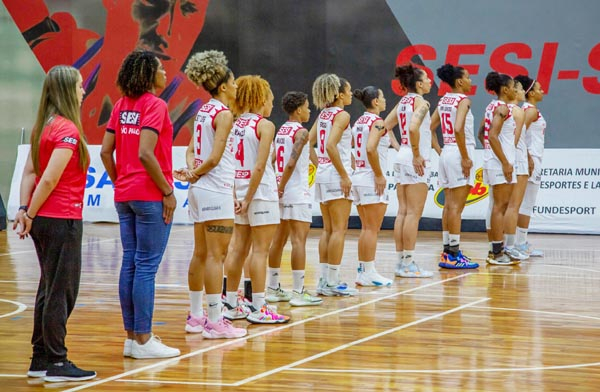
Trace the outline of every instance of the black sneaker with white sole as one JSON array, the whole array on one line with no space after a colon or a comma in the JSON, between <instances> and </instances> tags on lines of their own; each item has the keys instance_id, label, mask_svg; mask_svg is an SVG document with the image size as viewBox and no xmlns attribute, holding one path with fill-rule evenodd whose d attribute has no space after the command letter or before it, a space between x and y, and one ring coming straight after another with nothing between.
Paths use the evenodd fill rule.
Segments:
<instances>
[{"instance_id":1,"label":"black sneaker with white sole","mask_svg":"<svg viewBox=\"0 0 600 392\"><path fill-rule=\"evenodd\" d=\"M80 369L70 361L66 360L61 362L53 363L48 364L46 375L44 380L48 382L83 381L92 379L96 377L96 371L88 371Z\"/></svg>"},{"instance_id":2,"label":"black sneaker with white sole","mask_svg":"<svg viewBox=\"0 0 600 392\"><path fill-rule=\"evenodd\" d=\"M46 376L48 366L48 362L46 356L42 357L34 355L31 359L30 367L27 373L27 377L37 378L41 378Z\"/></svg>"}]
</instances>

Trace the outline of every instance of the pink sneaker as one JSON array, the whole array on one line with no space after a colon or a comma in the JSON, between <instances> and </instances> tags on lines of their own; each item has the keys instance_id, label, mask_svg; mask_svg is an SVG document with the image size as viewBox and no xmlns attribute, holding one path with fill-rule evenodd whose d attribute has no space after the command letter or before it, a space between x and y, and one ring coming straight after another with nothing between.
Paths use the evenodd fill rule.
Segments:
<instances>
[{"instance_id":1,"label":"pink sneaker","mask_svg":"<svg viewBox=\"0 0 600 392\"><path fill-rule=\"evenodd\" d=\"M271 306L267 305L263 305L261 309L253 312L248 315L247 319L250 323L259 324L279 324L286 323L290 320L289 316L282 315L277 313L276 309Z\"/></svg>"},{"instance_id":2,"label":"pink sneaker","mask_svg":"<svg viewBox=\"0 0 600 392\"><path fill-rule=\"evenodd\" d=\"M204 329L204 326L207 319L205 311L204 313L201 317L197 318L191 315L191 313L188 313L187 319L185 327L185 331L189 333L202 333Z\"/></svg>"},{"instance_id":3,"label":"pink sneaker","mask_svg":"<svg viewBox=\"0 0 600 392\"><path fill-rule=\"evenodd\" d=\"M220 320L214 323L207 319L202 333L203 337L209 339L232 338L239 338L245 336L247 333L246 329L234 327L230 321L222 317Z\"/></svg>"}]
</instances>

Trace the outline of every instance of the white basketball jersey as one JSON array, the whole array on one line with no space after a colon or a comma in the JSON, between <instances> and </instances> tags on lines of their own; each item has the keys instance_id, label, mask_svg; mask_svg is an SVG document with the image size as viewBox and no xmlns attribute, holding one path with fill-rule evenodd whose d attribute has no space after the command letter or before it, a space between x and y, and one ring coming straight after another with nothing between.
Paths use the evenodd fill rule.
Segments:
<instances>
[{"instance_id":1,"label":"white basketball jersey","mask_svg":"<svg viewBox=\"0 0 600 392\"><path fill-rule=\"evenodd\" d=\"M523 125L519 139L517 142L515 153L515 162L527 162L527 147L525 139L526 130ZM518 107L518 105L512 104L508 104L512 111L513 107ZM516 132L516 121L515 123L515 134ZM516 138L516 133L515 136Z\"/></svg>"},{"instance_id":2,"label":"white basketball jersey","mask_svg":"<svg viewBox=\"0 0 600 392\"><path fill-rule=\"evenodd\" d=\"M319 163L316 175L315 182L320 183L337 183L340 179L339 175L332 163L326 150L327 141L331 132L334 120L336 115L344 110L337 107L324 108L319 114L317 128L317 155ZM351 165L351 153L352 133L349 125L344 131L341 138L337 145L337 148L343 165L349 176L352 170Z\"/></svg>"},{"instance_id":3,"label":"white basketball jersey","mask_svg":"<svg viewBox=\"0 0 600 392\"><path fill-rule=\"evenodd\" d=\"M194 122L194 131L193 135L194 145L195 167L200 166L209 156L214 146L214 140L216 131L214 122L217 115L223 111L229 110L223 103L213 98L203 105L198 112ZM205 174L196 182L190 186L200 188L220 193L227 193L231 194L233 187L234 180L233 133L230 132L225 149L219 163L215 167Z\"/></svg>"},{"instance_id":4,"label":"white basketball jersey","mask_svg":"<svg viewBox=\"0 0 600 392\"><path fill-rule=\"evenodd\" d=\"M526 132L526 139L525 139L530 155L541 158L543 157L545 136L546 122L540 111L538 109L538 115L536 120L532 122ZM525 102L522 107L525 111L530 110L534 110L537 108L535 106L527 102Z\"/></svg>"},{"instance_id":5,"label":"white basketball jersey","mask_svg":"<svg viewBox=\"0 0 600 392\"><path fill-rule=\"evenodd\" d=\"M235 186L236 198L239 200L243 199L246 195L251 177L252 171L255 167L258 156L259 144L260 140L257 129L258 124L264 117L253 113L243 113L235 122L233 128L235 156ZM253 200L278 201L277 187L274 170L269 160L268 160L260 183L254 195ZM269 158L272 154L273 146L271 142L270 147Z\"/></svg>"},{"instance_id":6,"label":"white basketball jersey","mask_svg":"<svg viewBox=\"0 0 600 392\"><path fill-rule=\"evenodd\" d=\"M459 103L468 97L466 95L457 93L446 93L439 101L437 110L440 117L444 146L457 146L456 141L455 133L457 112ZM474 118L470 108L469 107L465 120L464 128L465 142L466 146L476 146L474 131Z\"/></svg>"},{"instance_id":7,"label":"white basketball jersey","mask_svg":"<svg viewBox=\"0 0 600 392\"><path fill-rule=\"evenodd\" d=\"M377 132L377 130L372 130L372 126L376 121L381 120L381 117L372 113L365 112L355 123L352 129L352 133L354 141L355 151L355 168L354 175L362 173L372 173L372 168L367 156L367 143L370 131ZM385 172L387 168L387 151L390 144L390 138L386 130L386 132L380 139L377 149L381 169ZM373 185L372 180L368 185Z\"/></svg>"},{"instance_id":8,"label":"white basketball jersey","mask_svg":"<svg viewBox=\"0 0 600 392\"><path fill-rule=\"evenodd\" d=\"M296 165L286 185L284 194L280 201L286 204L307 204L311 203L311 198L308 179L309 153L308 146L304 146L300 155L297 159ZM285 168L289 162L298 130L305 129L300 123L288 121L281 126L275 138L275 151L276 157L275 164L275 168L278 184Z\"/></svg>"},{"instance_id":9,"label":"white basketball jersey","mask_svg":"<svg viewBox=\"0 0 600 392\"><path fill-rule=\"evenodd\" d=\"M415 107L415 101L420 95L413 93L407 93L400 101L397 107L397 113L398 121L401 137L401 145L397 157L397 162L404 165L412 166L413 155L409 135L409 127ZM426 162L427 167L430 158L432 137L430 129L431 119L430 114L428 111L423 120L419 129L420 136L419 143L419 152Z\"/></svg>"},{"instance_id":10,"label":"white basketball jersey","mask_svg":"<svg viewBox=\"0 0 600 392\"><path fill-rule=\"evenodd\" d=\"M499 100L493 100L486 108L484 120L484 168L498 170L502 170L502 164L494 153L489 143L489 133L494 115L495 111L499 106L504 105L508 106L508 115L503 124L499 135L499 139L504 155L510 164L514 164L515 158L515 132L516 124L512 114L512 108L504 102Z\"/></svg>"}]
</instances>

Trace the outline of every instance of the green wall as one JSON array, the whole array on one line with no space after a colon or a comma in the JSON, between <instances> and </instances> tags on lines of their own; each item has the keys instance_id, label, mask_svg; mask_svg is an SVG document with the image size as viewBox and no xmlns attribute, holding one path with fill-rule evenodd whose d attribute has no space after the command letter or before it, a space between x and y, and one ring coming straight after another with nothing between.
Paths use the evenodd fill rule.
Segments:
<instances>
[{"instance_id":1,"label":"green wall","mask_svg":"<svg viewBox=\"0 0 600 392\"><path fill-rule=\"evenodd\" d=\"M16 149L21 139L21 128L26 128L26 141L29 137L30 130L34 120L44 76L44 72L11 18L3 3L0 3L0 193L6 205L7 204L16 154Z\"/></svg>"}]
</instances>

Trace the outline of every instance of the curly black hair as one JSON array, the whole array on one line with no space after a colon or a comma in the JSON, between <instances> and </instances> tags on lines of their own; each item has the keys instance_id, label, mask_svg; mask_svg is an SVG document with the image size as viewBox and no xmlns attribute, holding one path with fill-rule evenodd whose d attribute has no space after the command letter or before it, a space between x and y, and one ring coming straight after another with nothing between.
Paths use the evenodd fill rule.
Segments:
<instances>
[{"instance_id":1,"label":"curly black hair","mask_svg":"<svg viewBox=\"0 0 600 392\"><path fill-rule=\"evenodd\" d=\"M126 97L136 98L153 88L155 77L158 70L159 62L155 54L149 51L143 50L135 50L128 55L123 61L117 77L117 85Z\"/></svg>"},{"instance_id":2,"label":"curly black hair","mask_svg":"<svg viewBox=\"0 0 600 392\"><path fill-rule=\"evenodd\" d=\"M282 99L282 107L285 112L289 115L291 114L304 104L308 98L308 95L303 92L292 91L285 93Z\"/></svg>"}]
</instances>

